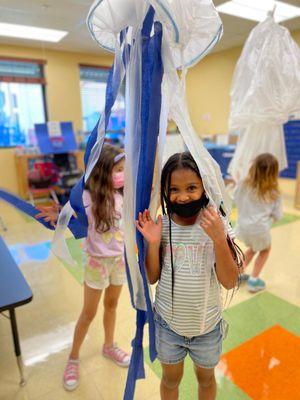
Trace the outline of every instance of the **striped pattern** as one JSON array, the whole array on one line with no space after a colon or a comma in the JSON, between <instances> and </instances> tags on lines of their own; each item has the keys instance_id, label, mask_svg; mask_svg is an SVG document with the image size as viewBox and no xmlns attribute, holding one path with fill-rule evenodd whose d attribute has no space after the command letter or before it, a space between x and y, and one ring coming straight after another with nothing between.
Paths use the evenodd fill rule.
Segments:
<instances>
[{"instance_id":1,"label":"striped pattern","mask_svg":"<svg viewBox=\"0 0 300 400\"><path fill-rule=\"evenodd\" d=\"M212 240L208 237L199 225L187 226L182 226L175 224L172 220L172 235L173 263L175 272L174 285L174 297L172 306L172 281L171 258L169 235L169 221L168 216L163 216L163 233L162 237L163 255L161 276L156 290L155 303L155 309L176 333L188 337L192 337L207 333L213 329L221 317L222 310L219 284L217 280L214 267L215 259L213 244Z\"/></svg>"}]
</instances>

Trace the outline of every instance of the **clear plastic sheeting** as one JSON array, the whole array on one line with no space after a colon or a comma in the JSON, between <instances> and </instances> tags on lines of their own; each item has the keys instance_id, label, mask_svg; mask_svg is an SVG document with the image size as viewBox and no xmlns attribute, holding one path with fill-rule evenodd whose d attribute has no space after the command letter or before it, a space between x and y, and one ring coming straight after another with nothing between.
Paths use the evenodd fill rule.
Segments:
<instances>
[{"instance_id":1,"label":"clear plastic sheeting","mask_svg":"<svg viewBox=\"0 0 300 400\"><path fill-rule=\"evenodd\" d=\"M182 79L180 79L176 71L172 50L168 44L167 38L163 38L163 52L164 76L162 86L163 104L161 116L161 121L165 120L164 115L166 115L176 123L180 134L185 145L191 153L197 164L202 178L204 187L212 203L218 208L222 205L229 216L231 209L231 202L227 194L219 165L212 157L203 144L199 136L196 132L192 124L187 106L185 84L185 74L182 75ZM164 122L161 127L158 145L158 155L157 159L158 169L158 177L160 177L164 155L165 138L167 127ZM159 189L155 186L159 185L159 179L157 179L152 195L151 205L157 204L156 194Z\"/></svg>"},{"instance_id":2,"label":"clear plastic sheeting","mask_svg":"<svg viewBox=\"0 0 300 400\"><path fill-rule=\"evenodd\" d=\"M87 25L92 36L100 46L110 51L114 51L118 33L127 28L130 37L133 29L139 26L143 19L147 7L151 4L155 10L157 20L163 24L164 28L164 35L166 36L174 58L176 68L190 67L195 64L211 50L219 40L223 32L222 22L211 0L96 0L92 6L87 18Z\"/></svg>"},{"instance_id":3,"label":"clear plastic sheeting","mask_svg":"<svg viewBox=\"0 0 300 400\"><path fill-rule=\"evenodd\" d=\"M87 26L93 38L100 46L109 51L114 52L118 41L118 34L128 27L130 36L133 27L139 27L143 21L147 7L147 3L146 0L96 0L91 7L87 19Z\"/></svg>"},{"instance_id":4,"label":"clear plastic sheeting","mask_svg":"<svg viewBox=\"0 0 300 400\"><path fill-rule=\"evenodd\" d=\"M222 205L224 208L227 215L229 215L231 210L231 203L226 191L220 168L217 162L212 157L203 144L199 136L196 132L191 122L186 100L185 84L179 80L177 73L168 73L169 85L168 90L173 94L169 114L171 119L173 119L177 126L185 144L196 162L199 169L205 190L212 204L214 204L217 209Z\"/></svg>"},{"instance_id":5,"label":"clear plastic sheeting","mask_svg":"<svg viewBox=\"0 0 300 400\"><path fill-rule=\"evenodd\" d=\"M194 65L207 55L220 39L223 32L223 26L220 18L211 0L148 0L154 8L158 18L164 27L164 34L168 40L176 68L190 67Z\"/></svg>"},{"instance_id":6,"label":"clear plastic sheeting","mask_svg":"<svg viewBox=\"0 0 300 400\"><path fill-rule=\"evenodd\" d=\"M229 166L229 171L235 180L242 179L246 176L251 162L257 155L266 152L272 153L278 158L280 170L287 168L287 163L284 138L283 124L287 122L290 116L300 111L300 50L287 29L275 23L273 17L269 16L266 20L255 27L248 38L236 67L231 90L231 109L229 126L231 131L238 131L240 135L235 154Z\"/></svg>"}]
</instances>

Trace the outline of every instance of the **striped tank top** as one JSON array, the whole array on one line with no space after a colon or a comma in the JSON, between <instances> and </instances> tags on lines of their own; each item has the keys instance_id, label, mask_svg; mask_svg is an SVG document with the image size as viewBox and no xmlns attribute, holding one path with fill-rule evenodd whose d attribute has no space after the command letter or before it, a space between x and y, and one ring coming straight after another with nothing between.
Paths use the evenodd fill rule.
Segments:
<instances>
[{"instance_id":1,"label":"striped tank top","mask_svg":"<svg viewBox=\"0 0 300 400\"><path fill-rule=\"evenodd\" d=\"M160 279L156 288L155 303L156 312L166 321L172 330L180 335L187 337L192 337L201 335L212 331L221 318L222 312L221 292L220 287L215 270L215 258L213 242L200 226L199 224L184 226L179 225L171 220L174 275L174 281L173 304L172 301L172 280L171 253L169 235L169 218L165 215L163 219L162 248L162 266Z\"/></svg>"}]
</instances>

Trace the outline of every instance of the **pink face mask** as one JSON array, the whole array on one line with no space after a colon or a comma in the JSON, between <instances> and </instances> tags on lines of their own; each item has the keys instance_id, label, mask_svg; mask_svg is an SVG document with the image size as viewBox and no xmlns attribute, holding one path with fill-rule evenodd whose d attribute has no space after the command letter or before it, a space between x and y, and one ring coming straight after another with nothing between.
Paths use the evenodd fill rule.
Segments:
<instances>
[{"instance_id":1,"label":"pink face mask","mask_svg":"<svg viewBox=\"0 0 300 400\"><path fill-rule=\"evenodd\" d=\"M124 185L124 171L120 172L117 172L112 174L113 185L114 189L119 189L123 187Z\"/></svg>"}]
</instances>

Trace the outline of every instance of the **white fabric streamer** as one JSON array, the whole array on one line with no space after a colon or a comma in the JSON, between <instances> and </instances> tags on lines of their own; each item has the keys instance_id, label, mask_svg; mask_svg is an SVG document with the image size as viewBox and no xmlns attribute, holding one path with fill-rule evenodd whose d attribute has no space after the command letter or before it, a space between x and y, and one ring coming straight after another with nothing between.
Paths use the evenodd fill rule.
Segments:
<instances>
[{"instance_id":1,"label":"white fabric streamer","mask_svg":"<svg viewBox=\"0 0 300 400\"><path fill-rule=\"evenodd\" d=\"M135 220L136 200L135 196L137 176L137 170L139 154L136 151L136 144L140 141L141 123L140 117L141 111L141 103L142 89L141 85L142 77L142 47L141 26L144 19L141 19L137 28L133 30L130 43L131 45L130 55L126 53L126 106L125 153L128 160L125 164L124 207L123 208L124 232L127 261L130 272L131 281L134 295L132 300L135 307L141 310L146 310L146 306L144 290L142 278L139 268L136 250L136 233ZM147 9L147 5L145 2L142 14L145 15Z\"/></svg>"},{"instance_id":2,"label":"white fabric streamer","mask_svg":"<svg viewBox=\"0 0 300 400\"><path fill-rule=\"evenodd\" d=\"M69 200L65 205L60 212L55 231L53 240L51 246L52 251L57 257L63 261L67 262L70 266L74 267L78 266L77 262L73 259L69 251L65 238L64 234L68 226L70 220L74 213Z\"/></svg>"},{"instance_id":3,"label":"white fabric streamer","mask_svg":"<svg viewBox=\"0 0 300 400\"><path fill-rule=\"evenodd\" d=\"M169 117L176 123L186 145L196 162L198 166L203 182L204 187L211 201L215 204L218 209L222 202L223 203L227 215L230 215L231 203L226 191L219 165L217 163L212 157L204 146L199 136L195 131L191 122L187 106L185 89L185 85L181 83L176 70L170 68L165 71L166 89L171 95L172 92L172 101L170 107ZM171 56L165 52L164 55L164 63L167 64Z\"/></svg>"}]
</instances>

